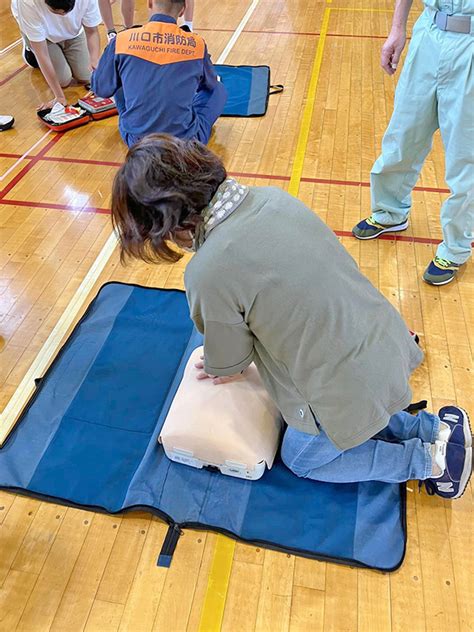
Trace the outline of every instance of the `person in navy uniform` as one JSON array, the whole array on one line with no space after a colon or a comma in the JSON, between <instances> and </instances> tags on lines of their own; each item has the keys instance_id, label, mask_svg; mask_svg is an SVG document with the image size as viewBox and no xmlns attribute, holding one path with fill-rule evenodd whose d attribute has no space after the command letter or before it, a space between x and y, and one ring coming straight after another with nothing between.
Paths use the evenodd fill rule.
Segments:
<instances>
[{"instance_id":1,"label":"person in navy uniform","mask_svg":"<svg viewBox=\"0 0 474 632\"><path fill-rule=\"evenodd\" d=\"M150 8L153 12L150 22L141 27L124 30L111 40L104 52L92 77L92 90L99 97L114 97L119 113L119 128L123 139L129 147L148 134L161 132L185 139L195 139L205 144L209 141L213 125L223 111L227 97L226 90L218 78L210 58L205 41L197 34L184 31L177 26L177 19L185 13L186 0L150 0Z\"/></svg>"}]
</instances>

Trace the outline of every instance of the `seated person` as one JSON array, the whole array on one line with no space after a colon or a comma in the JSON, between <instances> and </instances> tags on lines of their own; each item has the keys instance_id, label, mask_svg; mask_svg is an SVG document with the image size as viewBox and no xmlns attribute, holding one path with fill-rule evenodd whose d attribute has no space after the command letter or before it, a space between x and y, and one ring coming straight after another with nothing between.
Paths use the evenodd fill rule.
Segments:
<instances>
[{"instance_id":1,"label":"seated person","mask_svg":"<svg viewBox=\"0 0 474 632\"><path fill-rule=\"evenodd\" d=\"M177 26L177 20L184 12L185 0L150 0L153 13L151 21L142 27L123 31L109 42L92 77L92 90L100 97L115 97L119 115L119 130L126 144L130 146L146 135L155 132L165 132L180 138L193 138L207 144L213 125L223 111L227 96L225 88L219 81L210 59L205 42L200 36L185 32Z\"/></svg>"},{"instance_id":2,"label":"seated person","mask_svg":"<svg viewBox=\"0 0 474 632\"><path fill-rule=\"evenodd\" d=\"M198 330L204 334L204 362L198 365L198 378L212 377L216 385L236 378L254 361L268 391L288 426L282 445L282 459L295 474L315 480L340 483L366 481L402 482L412 478L425 481L429 491L445 498L456 498L463 494L471 475L472 442L467 413L455 406L444 407L437 415L421 411L416 417L402 411L411 402L410 375L424 357L397 311L361 272L335 235L310 209L284 191L274 187L248 187L228 178L221 160L200 143L153 134L131 148L113 183L112 214L123 254L149 261L177 261L181 256L170 244L196 250L185 272L185 284L192 318Z\"/></svg>"},{"instance_id":3,"label":"seated person","mask_svg":"<svg viewBox=\"0 0 474 632\"><path fill-rule=\"evenodd\" d=\"M85 84L89 83L91 76L91 69L97 65L100 54L100 41L98 29L101 19L96 0L12 0L12 12L19 25L24 44L23 56L26 63L32 67L40 69L54 95L54 99L41 105L39 109L51 107L57 102L67 105L63 89L71 84L72 80Z\"/></svg>"}]
</instances>

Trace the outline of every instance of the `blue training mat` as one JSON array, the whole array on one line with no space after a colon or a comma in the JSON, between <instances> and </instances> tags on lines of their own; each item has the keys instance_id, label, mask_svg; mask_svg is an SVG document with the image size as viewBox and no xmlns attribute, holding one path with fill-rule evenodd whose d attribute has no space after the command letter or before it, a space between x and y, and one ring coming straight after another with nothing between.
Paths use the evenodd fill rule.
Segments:
<instances>
[{"instance_id":1,"label":"blue training mat","mask_svg":"<svg viewBox=\"0 0 474 632\"><path fill-rule=\"evenodd\" d=\"M241 117L258 117L266 114L270 94L283 91L283 85L270 86L270 68L266 66L245 66L215 65L214 67L228 93L228 98L222 116Z\"/></svg>"},{"instance_id":2,"label":"blue training mat","mask_svg":"<svg viewBox=\"0 0 474 632\"><path fill-rule=\"evenodd\" d=\"M160 561L163 566L168 564L181 527L201 528L221 532L250 543L308 557L389 571L398 568L404 557L406 541L405 508L405 486L379 483L343 484L320 483L295 477L278 459L259 481L237 479L171 462L156 441L191 352L203 342L201 336L194 330L184 292L174 290L160 290L119 283L110 283L103 286L42 380L9 439L0 452L0 487L60 503L112 513L135 509L146 509L168 521L170 529Z\"/></svg>"}]
</instances>

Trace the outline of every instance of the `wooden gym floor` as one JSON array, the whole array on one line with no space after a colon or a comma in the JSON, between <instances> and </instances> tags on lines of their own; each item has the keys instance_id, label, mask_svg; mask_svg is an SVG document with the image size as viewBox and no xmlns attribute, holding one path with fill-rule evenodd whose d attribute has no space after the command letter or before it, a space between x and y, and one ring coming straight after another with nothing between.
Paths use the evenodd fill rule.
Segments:
<instances>
[{"instance_id":1,"label":"wooden gym floor","mask_svg":"<svg viewBox=\"0 0 474 632\"><path fill-rule=\"evenodd\" d=\"M411 482L408 495L408 553L401 570L390 575L306 560L228 541L211 533L186 531L169 570L156 567L156 558L166 531L165 525L148 515L105 516L49 504L0 492L0 631L132 631L270 632L279 631L467 631L473 628L474 565L472 488L453 505L419 493ZM353 224L369 212L368 177L392 108L395 81L381 73L378 55L391 20L392 0L221 0L197 0L195 26L205 37L216 61L251 5L253 11L226 58L229 64L270 64L274 81L285 85L285 93L271 98L268 114L261 119L221 119L210 146L224 158L230 172L248 184L281 186L298 195L335 230L362 270L401 312L409 325L419 333L427 358L413 378L415 397L428 399L432 410L457 401L474 413L472 379L474 332L474 270L470 263L459 280L441 290L426 285L419 279L440 238L439 207L446 195L441 140L437 137L415 192L411 227L402 237L362 243L349 236ZM100 285L111 279L162 287L181 287L185 261L175 266L120 265L113 244L108 213L112 178L125 153L114 119L94 123L62 136L49 132L35 120L35 107L49 94L39 73L24 66L8 0L0 0L0 113L16 115L15 130L0 135L0 334L6 341L0 356L0 405L4 408L16 391L20 401L27 391L20 383L33 363L45 361L44 341L58 346L69 319L77 319ZM137 22L146 20L145 2L139 0ZM81 92L75 88L66 91L71 103Z\"/></svg>"}]
</instances>

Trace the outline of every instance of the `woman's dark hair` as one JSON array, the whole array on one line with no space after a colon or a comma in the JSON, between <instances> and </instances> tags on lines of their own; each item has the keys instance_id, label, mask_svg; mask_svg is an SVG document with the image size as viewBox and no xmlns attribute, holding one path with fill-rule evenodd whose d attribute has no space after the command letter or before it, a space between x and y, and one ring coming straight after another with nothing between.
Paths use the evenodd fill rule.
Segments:
<instances>
[{"instance_id":1,"label":"woman's dark hair","mask_svg":"<svg viewBox=\"0 0 474 632\"><path fill-rule=\"evenodd\" d=\"M209 203L220 185L226 179L226 171L221 160L205 146L195 140L183 140L164 134L152 134L143 139L129 149L124 163L115 176L112 195L112 222L120 240L122 262L129 256L153 263L161 260L175 262L183 256L167 243L177 230L194 230L202 219L200 213Z\"/></svg>"},{"instance_id":2,"label":"woman's dark hair","mask_svg":"<svg viewBox=\"0 0 474 632\"><path fill-rule=\"evenodd\" d=\"M75 5L75 0L45 0L47 5L52 9L56 11L62 11L66 14L73 10Z\"/></svg>"}]
</instances>

